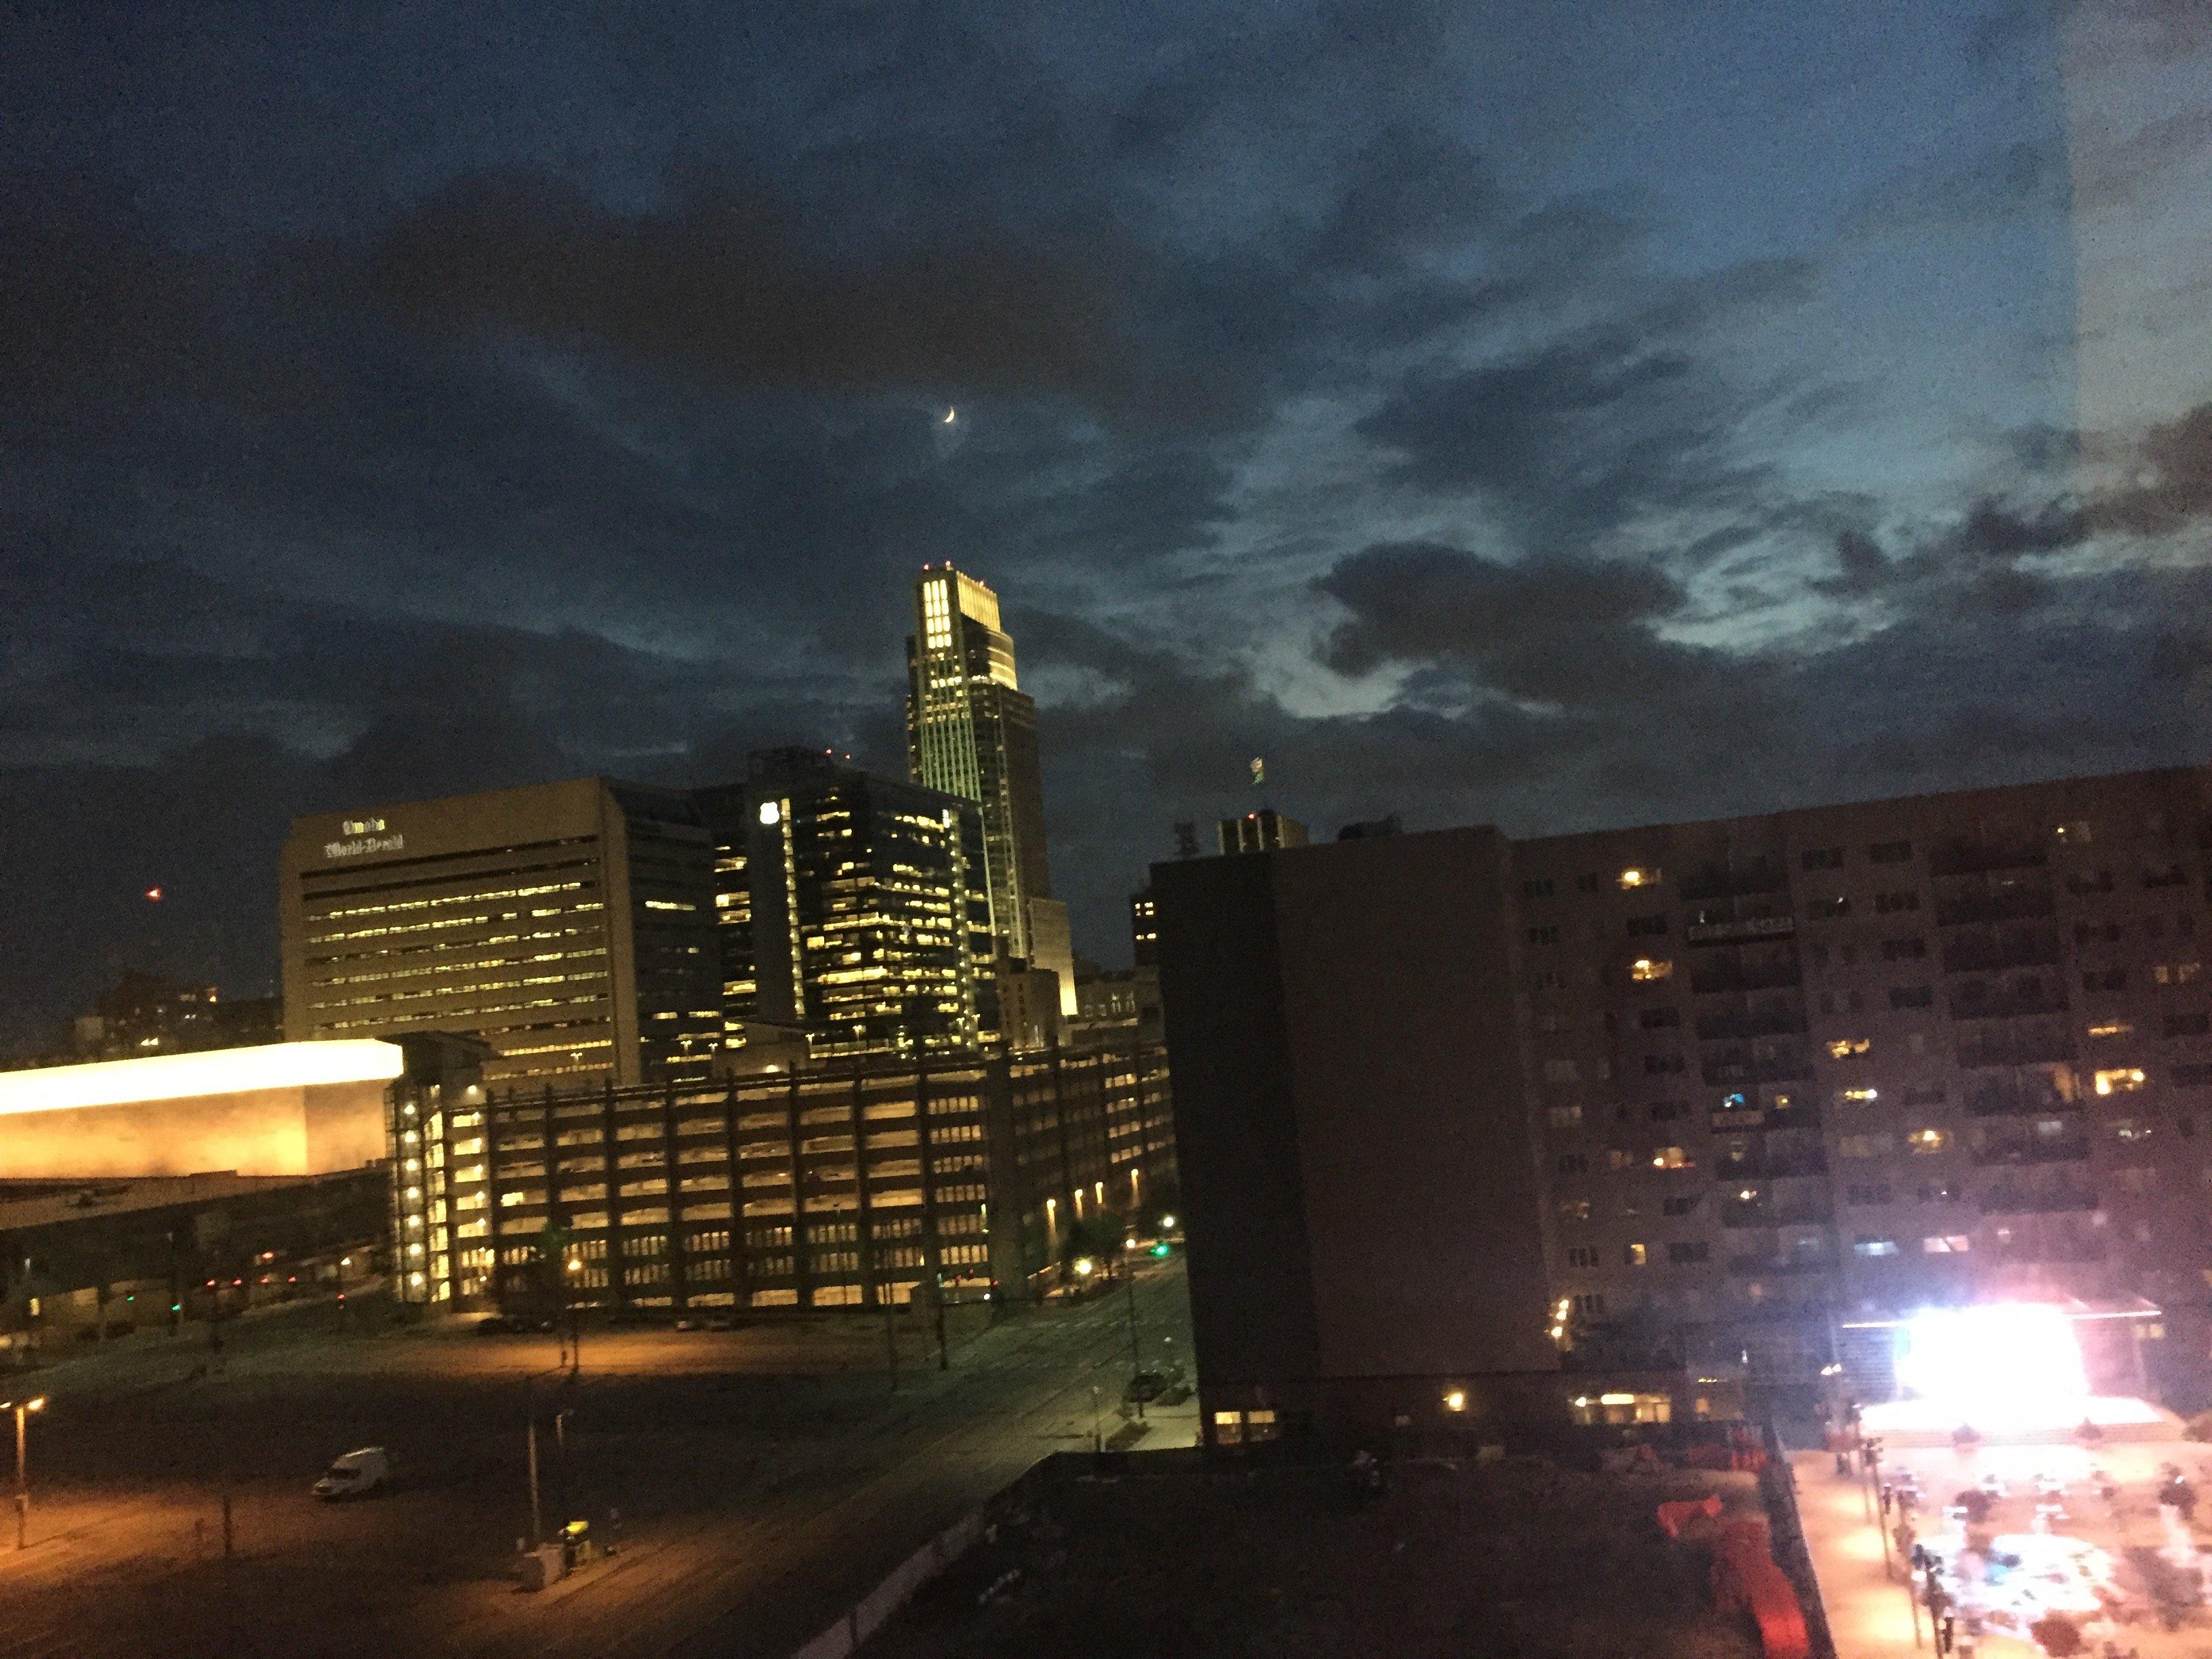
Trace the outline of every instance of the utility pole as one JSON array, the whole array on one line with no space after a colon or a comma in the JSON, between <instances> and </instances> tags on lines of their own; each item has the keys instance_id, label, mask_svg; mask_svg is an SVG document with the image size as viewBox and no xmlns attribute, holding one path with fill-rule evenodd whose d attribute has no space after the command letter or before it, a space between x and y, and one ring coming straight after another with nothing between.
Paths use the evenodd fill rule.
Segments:
<instances>
[{"instance_id":1,"label":"utility pole","mask_svg":"<svg viewBox=\"0 0 2212 1659\"><path fill-rule=\"evenodd\" d=\"M894 1306L887 1296L881 1299L890 1375L890 1388L895 1394L898 1388L898 1361L894 1320Z\"/></svg>"},{"instance_id":2,"label":"utility pole","mask_svg":"<svg viewBox=\"0 0 2212 1659\"><path fill-rule=\"evenodd\" d=\"M949 1352L945 1305L941 1272L932 1279L932 1296L933 1320L939 1351L940 1372L949 1370Z\"/></svg>"},{"instance_id":3,"label":"utility pole","mask_svg":"<svg viewBox=\"0 0 2212 1659\"><path fill-rule=\"evenodd\" d=\"M532 1547L534 1551L543 1545L543 1532L537 1437L534 1411L526 1426L526 1461Z\"/></svg>"},{"instance_id":4,"label":"utility pole","mask_svg":"<svg viewBox=\"0 0 2212 1659\"><path fill-rule=\"evenodd\" d=\"M28 1507L27 1419L29 1413L44 1409L46 1397L41 1395L21 1401L0 1402L0 1408L12 1408L15 1417L15 1474L14 1500L17 1522L16 1548L20 1551L27 1547Z\"/></svg>"}]
</instances>

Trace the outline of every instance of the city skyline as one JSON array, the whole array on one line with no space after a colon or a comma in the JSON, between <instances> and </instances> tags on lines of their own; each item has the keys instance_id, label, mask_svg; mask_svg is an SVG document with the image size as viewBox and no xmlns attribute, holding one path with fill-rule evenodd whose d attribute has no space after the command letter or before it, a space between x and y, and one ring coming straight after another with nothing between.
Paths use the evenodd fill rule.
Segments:
<instances>
[{"instance_id":1,"label":"city skyline","mask_svg":"<svg viewBox=\"0 0 2212 1659\"><path fill-rule=\"evenodd\" d=\"M1496 823L1517 836L2199 759L2209 751L2203 697L2212 326L2203 313L2212 41L2191 9L2136 1L1778 15L1727 0L1590 13L1566 31L1540 5L1066 9L1054 27L1004 4L783 10L577 26L446 3L343 20L264 9L69 9L11 19L0 65L20 143L0 191L0 264L15 326L0 356L0 565L9 597L0 714L0 847L15 915L47 949L0 969L11 1041L81 1006L124 964L258 991L274 956L263 895L285 820L314 810L593 775L678 787L728 778L751 749L807 740L898 770L897 639L915 569L950 560L998 586L1038 706L1055 880L1087 954L1118 957L1121 904L1171 830L1249 811L1246 763L1264 755L1279 805L1326 836L1348 820Z\"/></svg>"}]
</instances>

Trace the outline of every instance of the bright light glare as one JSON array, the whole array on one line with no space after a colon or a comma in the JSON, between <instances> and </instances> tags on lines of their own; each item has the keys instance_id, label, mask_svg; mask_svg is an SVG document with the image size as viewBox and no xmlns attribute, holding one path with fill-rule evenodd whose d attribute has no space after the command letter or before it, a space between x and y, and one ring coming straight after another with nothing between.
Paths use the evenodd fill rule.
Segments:
<instances>
[{"instance_id":1,"label":"bright light glare","mask_svg":"<svg viewBox=\"0 0 2212 1659\"><path fill-rule=\"evenodd\" d=\"M2027 1403L2086 1398L2090 1391L2071 1322L2056 1307L2001 1303L1954 1310L1926 1310L1912 1316L1899 1330L1896 1366L1899 1383L1911 1394L1956 1406L1963 1416L1998 1414Z\"/></svg>"},{"instance_id":2,"label":"bright light glare","mask_svg":"<svg viewBox=\"0 0 2212 1659\"><path fill-rule=\"evenodd\" d=\"M18 1071L0 1074L0 1115L98 1107L320 1085L387 1081L401 1075L404 1059L398 1045L379 1038L289 1042Z\"/></svg>"}]
</instances>

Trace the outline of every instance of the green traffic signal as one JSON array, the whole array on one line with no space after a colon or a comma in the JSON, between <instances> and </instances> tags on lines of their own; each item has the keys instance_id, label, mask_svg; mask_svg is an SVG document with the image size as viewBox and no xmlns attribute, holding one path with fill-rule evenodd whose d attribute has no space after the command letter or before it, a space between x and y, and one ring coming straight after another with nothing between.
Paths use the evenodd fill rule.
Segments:
<instances>
[{"instance_id":1,"label":"green traffic signal","mask_svg":"<svg viewBox=\"0 0 2212 1659\"><path fill-rule=\"evenodd\" d=\"M1152 1247L1149 1253L1156 1258L1164 1258L1171 1253L1171 1246L1165 1241L1158 1241Z\"/></svg>"}]
</instances>

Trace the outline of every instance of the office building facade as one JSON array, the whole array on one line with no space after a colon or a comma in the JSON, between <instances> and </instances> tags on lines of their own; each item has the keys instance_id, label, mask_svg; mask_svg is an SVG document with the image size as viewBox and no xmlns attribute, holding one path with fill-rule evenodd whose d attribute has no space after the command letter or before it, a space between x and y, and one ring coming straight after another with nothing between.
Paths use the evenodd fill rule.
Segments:
<instances>
[{"instance_id":1,"label":"office building facade","mask_svg":"<svg viewBox=\"0 0 2212 1659\"><path fill-rule=\"evenodd\" d=\"M450 1032L480 1037L495 1050L484 1071L491 1081L606 1077L619 1084L703 1074L720 1040L720 963L714 926L714 843L693 802L681 793L591 778L298 819L282 854L280 915L286 1033L294 1041Z\"/></svg>"},{"instance_id":2,"label":"office building facade","mask_svg":"<svg viewBox=\"0 0 2212 1659\"><path fill-rule=\"evenodd\" d=\"M693 798L713 839L724 1049L743 1048L748 1024L761 1023L804 1031L817 1059L971 1054L996 1036L999 1024L981 814L973 802L842 766L819 750L772 750L753 756L747 783L697 791Z\"/></svg>"},{"instance_id":3,"label":"office building facade","mask_svg":"<svg viewBox=\"0 0 2212 1659\"><path fill-rule=\"evenodd\" d=\"M1012 642L1001 628L998 598L988 585L949 566L925 569L915 583L915 632L908 641L909 687L907 708L910 775L918 784L979 804L994 930L1006 955L1060 973L1069 1012L1073 1011L1073 963L1056 959L1067 935L1064 910L1051 900L1034 702L1019 690ZM1041 910L1044 939L1036 939Z\"/></svg>"},{"instance_id":4,"label":"office building facade","mask_svg":"<svg viewBox=\"0 0 2212 1659\"><path fill-rule=\"evenodd\" d=\"M1923 1306L2031 1299L2136 1331L2151 1383L2179 1406L2198 1407L2212 1313L2212 988L2203 973L2212 769L2197 767L1517 842L1497 865L1470 858L1437 866L1436 899L1463 938L1408 939L1409 972L1394 1014L1363 1026L1372 1051L1425 1048L1468 1019L1451 958L1474 951L1498 963L1511 984L1512 1030L1492 1025L1465 1064L1517 1079L1541 1198L1534 1239L1570 1349L1743 1367L1754 1379L1804 1382L1840 1362L1865 1395L1885 1395L1897 1323ZM1212 935L1192 884L1346 859L1346 886L1394 929L1401 914L1389 872L1419 835L1231 860L1155 867L1169 1034L1186 1116L1184 1167L1200 1227L1212 1157L1188 1124L1207 1097L1209 1030L1177 1001L1211 1006L1191 981L1189 933ZM1284 963L1285 998L1303 1006L1266 1048L1286 1054L1340 1018L1312 967ZM1412 1238L1359 1257L1385 1279L1407 1272L1420 1245ZM1427 1121L1442 1146L1466 1132L1467 1115L1437 1102ZM1316 923L1285 903L1282 925L1303 936ZM1205 1318L1198 1237L1194 1237L1194 1308Z\"/></svg>"},{"instance_id":5,"label":"office building facade","mask_svg":"<svg viewBox=\"0 0 2212 1659\"><path fill-rule=\"evenodd\" d=\"M426 1242L422 1281L406 1291L417 1302L544 1312L562 1307L664 1310L883 1307L933 1296L1026 1297L1050 1285L1074 1221L1134 1213L1149 1189L1175 1178L1169 1080L1158 1049L990 1058L900 1066L861 1061L775 1077L727 1077L653 1087L507 1087L472 1095L428 1085L394 1106L394 1158L419 1157L427 1178L402 1188L401 1238Z\"/></svg>"}]
</instances>

